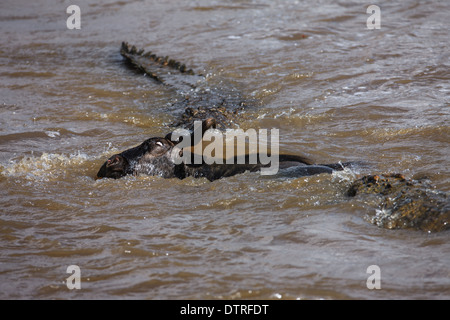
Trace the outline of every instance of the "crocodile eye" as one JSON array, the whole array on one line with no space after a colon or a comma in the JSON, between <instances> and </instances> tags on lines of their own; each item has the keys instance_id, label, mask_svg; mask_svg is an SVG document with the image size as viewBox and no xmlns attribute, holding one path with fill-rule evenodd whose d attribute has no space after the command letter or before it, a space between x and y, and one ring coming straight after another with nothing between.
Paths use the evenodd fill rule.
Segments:
<instances>
[{"instance_id":1,"label":"crocodile eye","mask_svg":"<svg viewBox=\"0 0 450 320\"><path fill-rule=\"evenodd\" d=\"M155 143L157 144L155 145L161 146L162 148L163 144L163 143L159 141Z\"/></svg>"}]
</instances>

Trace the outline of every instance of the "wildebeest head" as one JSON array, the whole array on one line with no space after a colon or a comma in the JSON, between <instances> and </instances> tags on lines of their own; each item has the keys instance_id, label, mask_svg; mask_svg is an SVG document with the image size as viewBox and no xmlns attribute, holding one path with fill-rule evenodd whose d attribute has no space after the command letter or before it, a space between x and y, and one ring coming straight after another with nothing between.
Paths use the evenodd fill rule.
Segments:
<instances>
[{"instance_id":1,"label":"wildebeest head","mask_svg":"<svg viewBox=\"0 0 450 320\"><path fill-rule=\"evenodd\" d=\"M117 179L121 177L126 175L129 167L129 161L119 154L117 154L109 158L102 166L97 174L96 179L105 178L110 178Z\"/></svg>"},{"instance_id":2,"label":"wildebeest head","mask_svg":"<svg viewBox=\"0 0 450 320\"><path fill-rule=\"evenodd\" d=\"M170 140L163 138L150 138L138 146L127 150L119 154L111 156L102 166L98 172L96 178L110 178L117 179L130 174L134 174L143 173L151 175L161 175L165 176L164 172L170 172L173 168L174 164L171 158L175 144Z\"/></svg>"},{"instance_id":3,"label":"wildebeest head","mask_svg":"<svg viewBox=\"0 0 450 320\"><path fill-rule=\"evenodd\" d=\"M97 174L96 179L107 178L117 179L127 175L133 174L135 175L139 174L156 175L168 178L176 176L175 170L176 164L174 158L182 155L183 150L176 147L183 140L182 136L175 139L171 132L164 138L151 138L145 141L139 146L129 149L119 154L111 156L102 166ZM216 126L215 120L211 118L203 121L201 127L202 133L200 137L205 133L205 131ZM193 144L198 143L194 139L190 139ZM190 135L194 137L194 132Z\"/></svg>"}]
</instances>

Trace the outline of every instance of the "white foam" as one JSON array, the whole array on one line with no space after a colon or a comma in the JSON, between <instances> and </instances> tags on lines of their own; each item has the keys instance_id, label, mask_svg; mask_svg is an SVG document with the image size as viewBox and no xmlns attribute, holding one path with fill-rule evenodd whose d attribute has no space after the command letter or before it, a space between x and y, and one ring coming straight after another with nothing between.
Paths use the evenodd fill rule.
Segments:
<instances>
[{"instance_id":1,"label":"white foam","mask_svg":"<svg viewBox=\"0 0 450 320\"><path fill-rule=\"evenodd\" d=\"M47 180L52 176L57 176L66 171L67 168L75 165L80 165L89 160L89 156L79 151L77 153L67 156L62 154L44 153L38 157L33 155L31 156L26 156L18 160L12 160L6 165L1 168L1 174L10 177L21 177L30 180L40 180L44 179Z\"/></svg>"},{"instance_id":2,"label":"white foam","mask_svg":"<svg viewBox=\"0 0 450 320\"><path fill-rule=\"evenodd\" d=\"M340 182L344 182L342 181L348 182L352 182L355 180L358 173L355 170L348 167L345 167L342 171L333 170L332 175L332 177L334 181L338 180Z\"/></svg>"}]
</instances>

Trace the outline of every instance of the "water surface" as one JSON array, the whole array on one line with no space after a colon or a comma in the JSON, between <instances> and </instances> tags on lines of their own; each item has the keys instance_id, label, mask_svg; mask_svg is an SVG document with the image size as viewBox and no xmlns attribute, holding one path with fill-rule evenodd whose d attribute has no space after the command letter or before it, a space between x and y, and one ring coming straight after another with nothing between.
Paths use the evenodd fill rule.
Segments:
<instances>
[{"instance_id":1,"label":"water surface","mask_svg":"<svg viewBox=\"0 0 450 320\"><path fill-rule=\"evenodd\" d=\"M367 3L363 1L265 1L130 1L78 1L81 11L81 30L67 30L66 23L68 2L46 0L28 1L6 0L0 3L0 226L0 297L4 299L125 299L245 299L450 299L450 249L448 232L432 234L410 230L384 230L369 223L366 216L376 209L343 196L354 179L366 173L401 172L409 178L426 176L438 190L450 191L449 158L450 71L448 1L398 1L381 3L381 30L367 30ZM119 52L121 40L182 61L199 72L207 74L211 86L232 85L257 104L247 110L241 128L280 128L280 151L304 155L321 163L355 160L365 161L370 166L337 174L308 177L263 177L256 173L248 173L217 181L164 179L157 177L129 177L119 180L93 180L98 168L109 155L136 145L149 137L166 135L175 116L167 111L174 98L174 92L127 68ZM82 290L69 290L65 283L68 265L80 266ZM381 291L366 288L368 266L377 264L381 270Z\"/></svg>"}]
</instances>

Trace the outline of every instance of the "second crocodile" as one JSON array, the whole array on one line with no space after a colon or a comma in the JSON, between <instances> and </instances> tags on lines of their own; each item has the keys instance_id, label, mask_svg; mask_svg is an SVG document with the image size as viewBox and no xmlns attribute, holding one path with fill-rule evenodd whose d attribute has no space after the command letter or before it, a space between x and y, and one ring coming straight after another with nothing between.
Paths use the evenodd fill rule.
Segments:
<instances>
[{"instance_id":1,"label":"second crocodile","mask_svg":"<svg viewBox=\"0 0 450 320\"><path fill-rule=\"evenodd\" d=\"M414 229L430 232L434 232L446 230L450 228L450 199L446 193L436 190L424 180L407 179L402 174L389 174L385 175L368 175L356 180L347 191L347 195L352 198L361 199L365 204L375 208L369 216L369 221L381 227L389 229L397 229L401 228Z\"/></svg>"}]
</instances>

